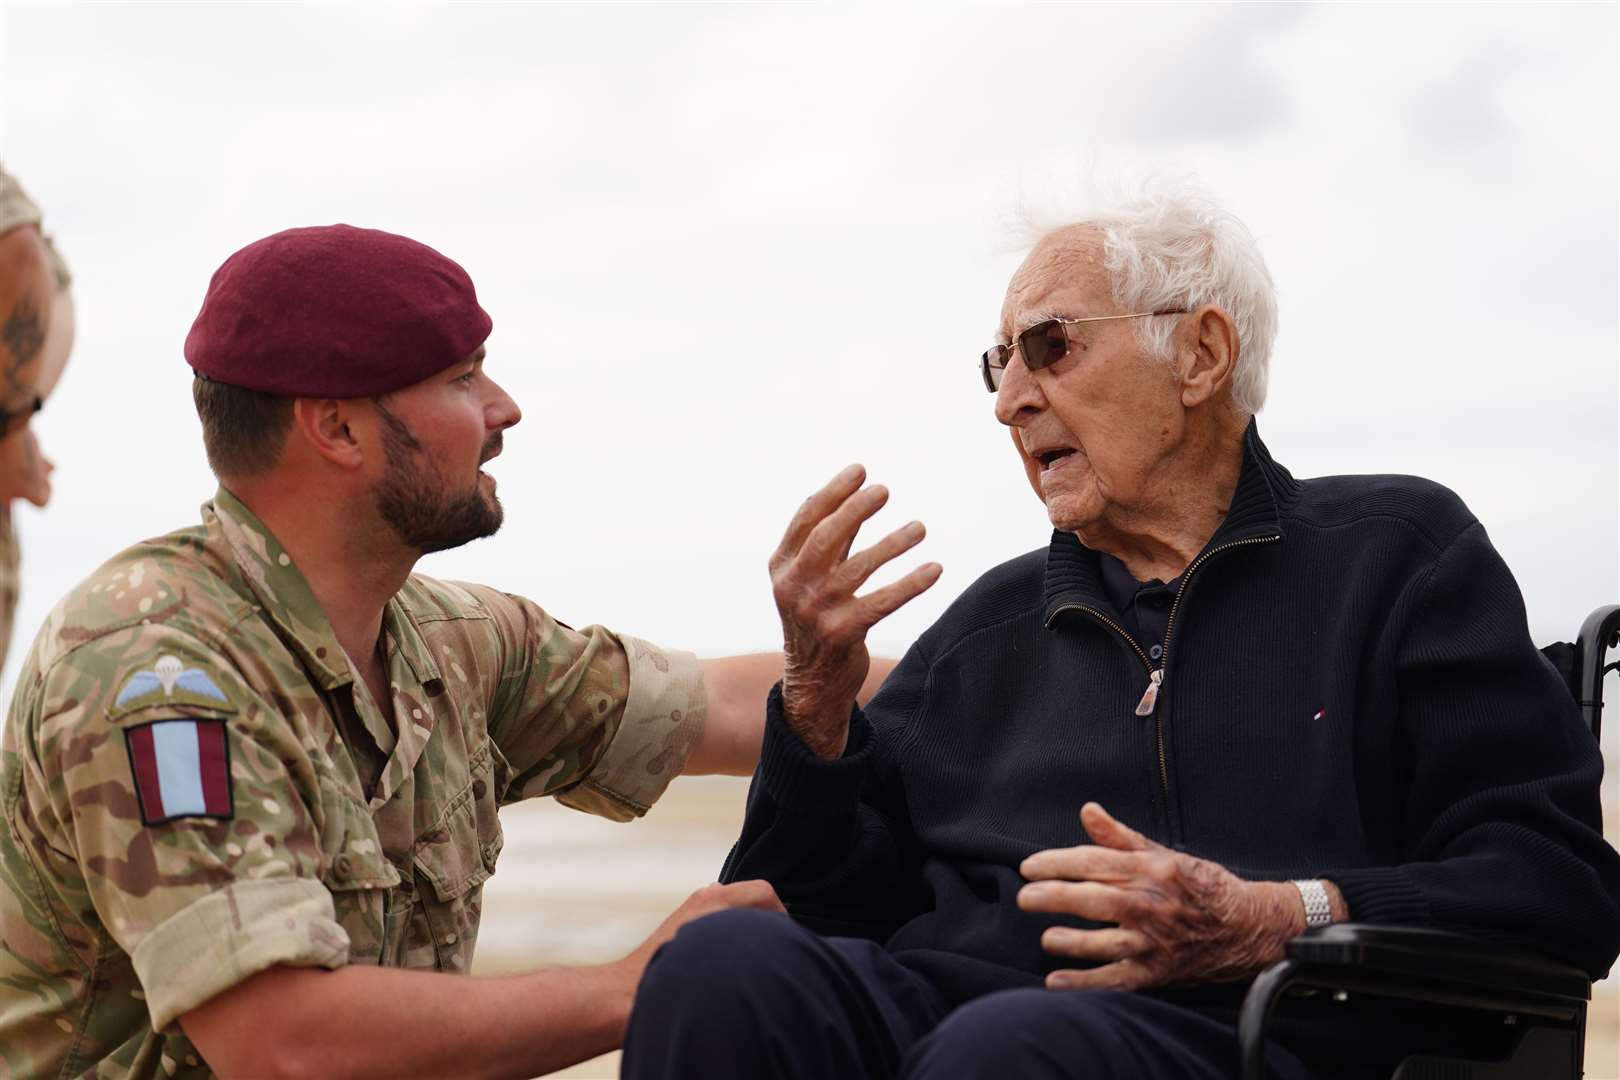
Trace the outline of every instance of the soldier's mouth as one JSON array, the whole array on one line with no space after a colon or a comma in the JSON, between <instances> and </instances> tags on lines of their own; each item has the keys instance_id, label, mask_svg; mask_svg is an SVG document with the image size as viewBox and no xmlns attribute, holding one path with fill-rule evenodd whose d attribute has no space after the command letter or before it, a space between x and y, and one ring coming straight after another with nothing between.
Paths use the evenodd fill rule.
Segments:
<instances>
[{"instance_id":1,"label":"soldier's mouth","mask_svg":"<svg viewBox=\"0 0 1620 1080\"><path fill-rule=\"evenodd\" d=\"M480 461L481 465L486 463L501 453L503 448L503 436L498 432L489 438L483 446Z\"/></svg>"}]
</instances>

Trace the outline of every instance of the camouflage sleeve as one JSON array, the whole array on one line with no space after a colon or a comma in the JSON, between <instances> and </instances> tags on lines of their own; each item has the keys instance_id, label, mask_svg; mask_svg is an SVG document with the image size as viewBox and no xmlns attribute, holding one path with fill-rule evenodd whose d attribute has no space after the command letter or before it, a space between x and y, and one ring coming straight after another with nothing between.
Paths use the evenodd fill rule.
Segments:
<instances>
[{"instance_id":1,"label":"camouflage sleeve","mask_svg":"<svg viewBox=\"0 0 1620 1080\"><path fill-rule=\"evenodd\" d=\"M38 226L42 220L40 209L28 196L14 177L0 169L0 235L18 226L31 225Z\"/></svg>"},{"instance_id":2,"label":"camouflage sleeve","mask_svg":"<svg viewBox=\"0 0 1620 1080\"><path fill-rule=\"evenodd\" d=\"M9 648L19 595L20 549L17 541L14 525L9 507L0 507L0 667L2 667Z\"/></svg>"},{"instance_id":3,"label":"camouflage sleeve","mask_svg":"<svg viewBox=\"0 0 1620 1080\"><path fill-rule=\"evenodd\" d=\"M557 622L532 602L478 586L468 586L493 619L500 642L502 660L488 727L512 770L506 801L551 794L570 807L620 821L643 815L682 768L704 725L706 702L701 670L693 654L660 649L646 642L593 625L579 632Z\"/></svg>"},{"instance_id":4,"label":"camouflage sleeve","mask_svg":"<svg viewBox=\"0 0 1620 1080\"><path fill-rule=\"evenodd\" d=\"M180 1015L272 965L339 967L348 961L348 936L334 919L333 900L320 881L319 823L323 820L314 766L292 725L243 682L224 657L183 633L153 625L129 627L84 644L57 661L29 693L36 722L25 783L44 842L68 856L80 879L56 883L73 905L89 910L133 961L156 1030L162 1031Z\"/></svg>"}]
</instances>

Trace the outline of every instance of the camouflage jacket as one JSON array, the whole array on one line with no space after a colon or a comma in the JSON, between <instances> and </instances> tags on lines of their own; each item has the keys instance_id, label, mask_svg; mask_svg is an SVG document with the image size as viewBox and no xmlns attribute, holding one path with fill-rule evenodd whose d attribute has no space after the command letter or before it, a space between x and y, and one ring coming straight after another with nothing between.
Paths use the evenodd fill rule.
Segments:
<instances>
[{"instance_id":1,"label":"camouflage jacket","mask_svg":"<svg viewBox=\"0 0 1620 1080\"><path fill-rule=\"evenodd\" d=\"M702 723L705 696L695 659L595 627L576 633L528 601L487 588L413 576L386 608L382 632L395 721L391 726L351 667L304 579L266 527L222 489L195 526L125 550L69 594L51 613L19 674L0 763L0 1076L207 1076L207 1068L174 1021L187 1011L269 965L334 967L363 963L466 972L474 950L483 885L501 849L500 804L542 794L616 820L641 815L680 769Z\"/></svg>"}]
</instances>

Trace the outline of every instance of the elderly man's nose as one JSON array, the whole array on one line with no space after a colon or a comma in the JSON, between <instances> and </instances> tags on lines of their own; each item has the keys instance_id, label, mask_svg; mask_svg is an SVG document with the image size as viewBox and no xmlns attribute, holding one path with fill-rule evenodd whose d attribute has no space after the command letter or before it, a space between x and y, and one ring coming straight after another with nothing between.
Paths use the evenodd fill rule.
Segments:
<instances>
[{"instance_id":1,"label":"elderly man's nose","mask_svg":"<svg viewBox=\"0 0 1620 1080\"><path fill-rule=\"evenodd\" d=\"M1016 353L1008 360L995 401L995 415L999 422L1009 426L1021 425L1045 407L1045 399L1038 383L1023 362L1021 356Z\"/></svg>"}]
</instances>

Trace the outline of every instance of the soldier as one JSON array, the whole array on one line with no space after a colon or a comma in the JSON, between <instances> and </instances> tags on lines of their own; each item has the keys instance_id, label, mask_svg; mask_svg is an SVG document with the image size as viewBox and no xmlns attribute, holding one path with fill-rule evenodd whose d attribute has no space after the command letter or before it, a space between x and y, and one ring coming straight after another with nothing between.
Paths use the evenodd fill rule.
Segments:
<instances>
[{"instance_id":1,"label":"soldier","mask_svg":"<svg viewBox=\"0 0 1620 1080\"><path fill-rule=\"evenodd\" d=\"M237 252L217 271L185 347L209 460L222 485L196 526L126 549L69 594L48 619L20 676L0 767L0 932L0 1060L13 1075L184 1076L207 1075L534 1075L617 1047L639 975L654 948L692 917L730 907L781 909L771 889L758 881L700 890L628 957L616 963L497 979L457 979L433 972L467 972L478 930L481 890L501 849L500 805L541 794L616 820L642 815L678 772L750 772L759 750L758 706L781 667L777 656L705 662L597 627L573 631L530 602L484 586L444 583L410 572L419 556L493 533L503 516L487 463L520 410L485 371L486 316L463 269L430 248L387 233L336 226L284 231Z\"/></svg>"},{"instance_id":2,"label":"soldier","mask_svg":"<svg viewBox=\"0 0 1620 1080\"><path fill-rule=\"evenodd\" d=\"M0 663L7 653L18 594L19 549L10 513L12 502L20 497L42 508L50 498L50 462L44 457L28 421L50 394L65 365L71 347L74 324L69 271L50 238L41 232L42 213L14 179L0 168Z\"/></svg>"}]
</instances>

